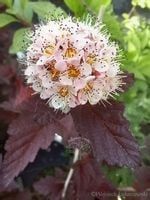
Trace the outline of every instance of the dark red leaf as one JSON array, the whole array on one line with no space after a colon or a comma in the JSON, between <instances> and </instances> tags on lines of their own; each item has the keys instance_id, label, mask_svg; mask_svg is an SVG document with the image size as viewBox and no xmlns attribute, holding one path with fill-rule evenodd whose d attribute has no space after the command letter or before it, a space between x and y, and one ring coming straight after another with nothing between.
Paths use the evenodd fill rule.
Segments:
<instances>
[{"instance_id":1,"label":"dark red leaf","mask_svg":"<svg viewBox=\"0 0 150 200\"><path fill-rule=\"evenodd\" d=\"M95 198L99 199L108 200L112 199L115 200L114 196L109 197L109 198L105 195L102 194L110 193L114 194L115 193L117 197L117 190L108 182L100 171L100 168L93 158L87 157L80 161L75 165L74 172L74 174L71 180L68 188L66 194L65 199L68 200L84 200L82 199L90 200L94 200ZM36 191L45 196L49 196L51 200L52 199L57 200L61 200L62 191L64 186L65 181L65 177L68 175L64 176L64 174L60 174L56 174L56 177L53 177L49 176L45 178L43 178L39 181L34 184L34 187Z\"/></svg>"},{"instance_id":2,"label":"dark red leaf","mask_svg":"<svg viewBox=\"0 0 150 200\"><path fill-rule=\"evenodd\" d=\"M12 181L7 187L3 187L5 186L0 182L0 193L5 192L10 192L14 190L18 189L18 187L15 181ZM2 156L0 153L0 173L1 175L2 167Z\"/></svg>"},{"instance_id":3,"label":"dark red leaf","mask_svg":"<svg viewBox=\"0 0 150 200\"><path fill-rule=\"evenodd\" d=\"M9 100L5 101L0 104L0 120L6 122L6 123L10 123L17 115L17 112L19 112L18 108L23 102L28 100L31 96L31 92L30 88L24 86L21 80L17 79L19 80L16 80L17 87L16 90L16 94L14 94L14 96L9 98Z\"/></svg>"},{"instance_id":4,"label":"dark red leaf","mask_svg":"<svg viewBox=\"0 0 150 200\"><path fill-rule=\"evenodd\" d=\"M9 111L7 111L3 109L0 108L0 121L6 123L7 124L11 122L12 120L16 118L17 114L13 112Z\"/></svg>"},{"instance_id":5,"label":"dark red leaf","mask_svg":"<svg viewBox=\"0 0 150 200\"><path fill-rule=\"evenodd\" d=\"M31 196L32 197L30 192L27 190L21 191L15 190L11 192L4 192L0 194L0 199L3 200L31 200Z\"/></svg>"},{"instance_id":6,"label":"dark red leaf","mask_svg":"<svg viewBox=\"0 0 150 200\"><path fill-rule=\"evenodd\" d=\"M56 171L55 176L48 176L39 180L40 181L35 182L33 186L34 188L38 193L43 195L44 196L49 196L52 198L50 199L59 200L61 199L62 190L64 186L65 174L63 171L57 170L57 173Z\"/></svg>"},{"instance_id":7,"label":"dark red leaf","mask_svg":"<svg viewBox=\"0 0 150 200\"><path fill-rule=\"evenodd\" d=\"M61 198L61 193L63 188L64 182L64 181L59 178L50 176L45 177L47 178L43 178L39 181L34 184L34 187L36 191L40 194L44 195L45 196L50 195L51 199L58 200L62 199Z\"/></svg>"},{"instance_id":8,"label":"dark red leaf","mask_svg":"<svg viewBox=\"0 0 150 200\"><path fill-rule=\"evenodd\" d=\"M123 104L118 102L113 101L106 105L107 106L99 105L92 106L90 105L80 106L71 111L75 123L75 127L82 137L89 139L91 141L95 155L98 161L106 161L110 165L117 165L121 166L125 165L132 168L136 167L140 163L139 148L130 132L128 122L123 115L124 108Z\"/></svg>"},{"instance_id":9,"label":"dark red leaf","mask_svg":"<svg viewBox=\"0 0 150 200\"><path fill-rule=\"evenodd\" d=\"M116 199L110 195L110 197L109 197L103 194L113 194L115 193L117 197L117 190L109 183L101 172L100 170L100 166L98 164L94 159L87 156L87 157L80 161L78 163L75 167L75 170L72 182L73 186L74 189L70 191L70 194L73 190L74 192L74 199L78 199L80 200L84 199L89 200L94 200L95 198L100 199L107 200L114 199L112 200Z\"/></svg>"},{"instance_id":10,"label":"dark red leaf","mask_svg":"<svg viewBox=\"0 0 150 200\"><path fill-rule=\"evenodd\" d=\"M18 112L19 112L19 108L21 104L22 107L22 103L28 101L30 97L31 97L33 92L32 91L29 87L27 87L23 84L21 80L17 79L16 82L16 90L14 96L10 98L9 99L8 101L4 101L4 102L0 104L0 108L4 109L5 111Z\"/></svg>"},{"instance_id":11,"label":"dark red leaf","mask_svg":"<svg viewBox=\"0 0 150 200\"><path fill-rule=\"evenodd\" d=\"M3 65L0 65L0 84L10 84L11 80L13 77L14 75L15 77L15 71L14 66L10 64L11 65L6 64L8 65L1 64Z\"/></svg>"},{"instance_id":12,"label":"dark red leaf","mask_svg":"<svg viewBox=\"0 0 150 200\"><path fill-rule=\"evenodd\" d=\"M145 191L145 190L150 188L150 166L143 166L141 167L137 169L136 169L135 173L136 179L134 184L134 188L138 191Z\"/></svg>"},{"instance_id":13,"label":"dark red leaf","mask_svg":"<svg viewBox=\"0 0 150 200\"><path fill-rule=\"evenodd\" d=\"M40 148L43 149L47 149L50 144L54 138L54 134L57 133L65 137L66 134L68 137L72 135L72 131L68 134L70 123L62 123L61 121L63 117L68 118L64 121L70 121L71 115L67 115L65 116L59 113L56 113L46 105L43 101L36 97L32 97L28 102L23 103L20 107L20 114L10 125L8 130L9 138L6 143L5 147L6 153L3 165L2 171L3 183L7 185L26 167L29 162L33 162Z\"/></svg>"},{"instance_id":14,"label":"dark red leaf","mask_svg":"<svg viewBox=\"0 0 150 200\"><path fill-rule=\"evenodd\" d=\"M2 163L2 154L0 154L0 169L1 171Z\"/></svg>"}]
</instances>

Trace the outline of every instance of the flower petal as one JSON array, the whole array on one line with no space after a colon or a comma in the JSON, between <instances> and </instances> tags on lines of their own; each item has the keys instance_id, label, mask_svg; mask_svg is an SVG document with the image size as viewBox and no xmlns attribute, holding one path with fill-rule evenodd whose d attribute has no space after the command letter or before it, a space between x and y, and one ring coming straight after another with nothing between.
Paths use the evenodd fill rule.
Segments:
<instances>
[{"instance_id":1,"label":"flower petal","mask_svg":"<svg viewBox=\"0 0 150 200\"><path fill-rule=\"evenodd\" d=\"M82 104L83 105L87 103L88 99L86 94L81 90L78 94L78 99L81 105Z\"/></svg>"},{"instance_id":2,"label":"flower petal","mask_svg":"<svg viewBox=\"0 0 150 200\"><path fill-rule=\"evenodd\" d=\"M67 63L77 66L81 63L80 62L81 58L77 56L76 57L70 58L69 58L65 61L67 61Z\"/></svg>"},{"instance_id":3,"label":"flower petal","mask_svg":"<svg viewBox=\"0 0 150 200\"><path fill-rule=\"evenodd\" d=\"M65 76L61 76L59 80L61 84L66 85L70 85L71 87L72 83L72 79L68 78L66 74L66 76L64 75Z\"/></svg>"},{"instance_id":4,"label":"flower petal","mask_svg":"<svg viewBox=\"0 0 150 200\"><path fill-rule=\"evenodd\" d=\"M46 99L51 97L54 93L55 92L51 89L46 89L48 88L44 89L43 89L40 94L41 99Z\"/></svg>"},{"instance_id":5,"label":"flower petal","mask_svg":"<svg viewBox=\"0 0 150 200\"><path fill-rule=\"evenodd\" d=\"M69 101L69 106L72 108L76 107L78 104L77 98L72 95Z\"/></svg>"},{"instance_id":6,"label":"flower petal","mask_svg":"<svg viewBox=\"0 0 150 200\"><path fill-rule=\"evenodd\" d=\"M49 59L45 56L41 56L37 62L36 64L39 65L44 65L48 60Z\"/></svg>"},{"instance_id":7,"label":"flower petal","mask_svg":"<svg viewBox=\"0 0 150 200\"><path fill-rule=\"evenodd\" d=\"M41 83L40 82L36 82L34 83L33 83L32 87L34 91L39 92L41 92L42 88Z\"/></svg>"},{"instance_id":8,"label":"flower petal","mask_svg":"<svg viewBox=\"0 0 150 200\"><path fill-rule=\"evenodd\" d=\"M61 97L57 95L53 97L51 101L52 106L56 109L64 108L66 104L65 103L64 98L61 98Z\"/></svg>"},{"instance_id":9,"label":"flower petal","mask_svg":"<svg viewBox=\"0 0 150 200\"><path fill-rule=\"evenodd\" d=\"M43 87L48 88L52 88L54 84L50 78L51 77L47 78L49 77L43 77L41 81L42 81L42 83Z\"/></svg>"},{"instance_id":10,"label":"flower petal","mask_svg":"<svg viewBox=\"0 0 150 200\"><path fill-rule=\"evenodd\" d=\"M109 68L109 66L107 62L105 61L99 61L101 62L98 62L94 65L94 69L99 72L104 72L108 70Z\"/></svg>"},{"instance_id":11,"label":"flower petal","mask_svg":"<svg viewBox=\"0 0 150 200\"><path fill-rule=\"evenodd\" d=\"M85 76L87 76L91 74L92 72L92 68L89 64L85 63L81 66L81 74Z\"/></svg>"},{"instance_id":12,"label":"flower petal","mask_svg":"<svg viewBox=\"0 0 150 200\"><path fill-rule=\"evenodd\" d=\"M82 79L75 79L74 81L74 85L77 91L78 90L79 90L85 87L86 85L86 80Z\"/></svg>"},{"instance_id":13,"label":"flower petal","mask_svg":"<svg viewBox=\"0 0 150 200\"><path fill-rule=\"evenodd\" d=\"M91 93L89 96L89 102L91 105L95 105L96 104L100 101L101 97L101 96L95 93Z\"/></svg>"},{"instance_id":14,"label":"flower petal","mask_svg":"<svg viewBox=\"0 0 150 200\"><path fill-rule=\"evenodd\" d=\"M37 69L36 65L31 65L27 67L24 73L26 76L35 75L37 74Z\"/></svg>"},{"instance_id":15,"label":"flower petal","mask_svg":"<svg viewBox=\"0 0 150 200\"><path fill-rule=\"evenodd\" d=\"M63 70L64 72L67 68L67 65L65 61L60 61L56 63L55 66L56 69L62 72Z\"/></svg>"},{"instance_id":16,"label":"flower petal","mask_svg":"<svg viewBox=\"0 0 150 200\"><path fill-rule=\"evenodd\" d=\"M112 64L110 68L108 69L107 74L108 76L112 77L116 76L119 71L119 65L115 63L116 64Z\"/></svg>"}]
</instances>

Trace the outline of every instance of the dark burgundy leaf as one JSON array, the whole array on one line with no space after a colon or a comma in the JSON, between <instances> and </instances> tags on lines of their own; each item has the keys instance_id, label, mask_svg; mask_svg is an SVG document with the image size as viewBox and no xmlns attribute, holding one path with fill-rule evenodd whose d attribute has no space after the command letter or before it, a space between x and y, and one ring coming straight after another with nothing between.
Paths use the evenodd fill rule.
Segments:
<instances>
[{"instance_id":1,"label":"dark burgundy leaf","mask_svg":"<svg viewBox=\"0 0 150 200\"><path fill-rule=\"evenodd\" d=\"M48 176L39 180L40 181L35 182L33 186L36 191L40 194L44 195L45 196L50 196L51 199L55 200L59 200L61 199L61 195L64 184L65 177L63 172L59 170L58 172L57 170L57 173L55 177L51 176Z\"/></svg>"},{"instance_id":2,"label":"dark burgundy leaf","mask_svg":"<svg viewBox=\"0 0 150 200\"><path fill-rule=\"evenodd\" d=\"M14 73L14 72L11 66L5 65L0 65L0 84L10 84L10 79L13 77Z\"/></svg>"},{"instance_id":3,"label":"dark burgundy leaf","mask_svg":"<svg viewBox=\"0 0 150 200\"><path fill-rule=\"evenodd\" d=\"M62 181L61 180L61 179L50 176L46 176L48 177L42 179L34 184L34 188L41 194L45 196L47 195L51 195L51 198L55 200L60 199L61 193L63 186L64 182Z\"/></svg>"},{"instance_id":4,"label":"dark burgundy leaf","mask_svg":"<svg viewBox=\"0 0 150 200\"><path fill-rule=\"evenodd\" d=\"M75 167L75 170L73 178L72 183L74 189L70 191L67 191L71 194L72 191L74 191L73 197L74 195L75 199L83 200L82 199L90 200L94 200L95 198L100 199L106 200L115 199L113 195L113 199L111 195L110 196L110 197L102 194L106 194L109 193L113 194L115 193L117 197L117 190L109 183L101 172L100 170L100 166L98 164L94 159L87 156L87 157L78 162Z\"/></svg>"},{"instance_id":5,"label":"dark burgundy leaf","mask_svg":"<svg viewBox=\"0 0 150 200\"><path fill-rule=\"evenodd\" d=\"M3 200L31 200L31 196L32 197L30 192L26 190L22 191L15 190L11 192L4 192L0 194L0 199Z\"/></svg>"},{"instance_id":6,"label":"dark burgundy leaf","mask_svg":"<svg viewBox=\"0 0 150 200\"><path fill-rule=\"evenodd\" d=\"M4 187L4 185L0 183L0 193L3 192L11 192L19 189L19 187L15 181L10 182L12 183L8 183L10 184L6 187Z\"/></svg>"},{"instance_id":7,"label":"dark burgundy leaf","mask_svg":"<svg viewBox=\"0 0 150 200\"><path fill-rule=\"evenodd\" d=\"M9 111L7 111L5 110L0 108L0 121L7 124L11 122L12 120L16 118L17 114L13 112Z\"/></svg>"},{"instance_id":8,"label":"dark burgundy leaf","mask_svg":"<svg viewBox=\"0 0 150 200\"><path fill-rule=\"evenodd\" d=\"M136 169L135 173L136 179L134 184L134 188L138 191L145 191L145 190L150 188L150 166L143 166L141 167L137 169Z\"/></svg>"},{"instance_id":9,"label":"dark burgundy leaf","mask_svg":"<svg viewBox=\"0 0 150 200\"><path fill-rule=\"evenodd\" d=\"M8 101L4 101L4 102L0 104L0 108L4 109L5 111L18 112L19 112L19 108L21 104L22 107L22 103L28 101L30 97L31 97L33 92L32 91L29 87L27 87L23 84L21 80L17 79L16 82L16 90L14 95L12 96L14 97L9 98L9 100Z\"/></svg>"},{"instance_id":10,"label":"dark burgundy leaf","mask_svg":"<svg viewBox=\"0 0 150 200\"><path fill-rule=\"evenodd\" d=\"M12 181L7 187L3 187L5 186L0 182L0 193L5 192L10 192L14 190L18 189L18 187L15 181ZM0 154L0 173L1 175L2 165L2 154Z\"/></svg>"},{"instance_id":11,"label":"dark burgundy leaf","mask_svg":"<svg viewBox=\"0 0 150 200\"><path fill-rule=\"evenodd\" d=\"M98 161L104 161L111 165L117 165L121 166L125 165L132 168L136 167L140 162L139 148L130 132L128 122L123 115L124 107L122 103L111 101L110 104L104 105L98 105L92 106L88 104L84 106L80 106L71 111L75 123L75 127L82 137L89 139L91 141L95 155Z\"/></svg>"},{"instance_id":12,"label":"dark burgundy leaf","mask_svg":"<svg viewBox=\"0 0 150 200\"><path fill-rule=\"evenodd\" d=\"M0 154L0 169L1 171L2 163L2 154Z\"/></svg>"},{"instance_id":13,"label":"dark burgundy leaf","mask_svg":"<svg viewBox=\"0 0 150 200\"><path fill-rule=\"evenodd\" d=\"M80 161L75 165L74 170L74 174L70 182L65 198L67 200L84 200L82 199L90 200L94 200L95 198L105 200L111 200L111 199L115 200L114 196L109 197L109 198L105 195L102 194L106 193L110 193L114 194L115 193L117 197L117 190L108 182L100 171L100 168L93 158L87 157ZM56 174L56 177L52 177L48 176L48 177L42 179L34 184L34 188L41 194L45 196L49 196L51 200L52 199L57 200L61 200L62 190L64 186L65 181L65 177L68 175L64 176L64 174Z\"/></svg>"},{"instance_id":14,"label":"dark burgundy leaf","mask_svg":"<svg viewBox=\"0 0 150 200\"><path fill-rule=\"evenodd\" d=\"M29 162L33 162L40 148L43 149L47 149L50 144L54 138L54 134L57 133L65 137L65 134L69 135L68 131L68 123L64 124L61 123L62 118L65 117L69 119L65 121L71 121L70 119L71 115L67 115L65 116L59 113L56 113L46 105L43 101L36 97L32 97L27 102L23 103L20 107L20 114L10 125L8 130L9 138L6 143L5 147L6 153L5 158L3 164L2 174L3 180L2 180L5 185L8 185L14 178L16 176L26 167ZM70 135L72 135L72 132L70 132Z\"/></svg>"}]
</instances>

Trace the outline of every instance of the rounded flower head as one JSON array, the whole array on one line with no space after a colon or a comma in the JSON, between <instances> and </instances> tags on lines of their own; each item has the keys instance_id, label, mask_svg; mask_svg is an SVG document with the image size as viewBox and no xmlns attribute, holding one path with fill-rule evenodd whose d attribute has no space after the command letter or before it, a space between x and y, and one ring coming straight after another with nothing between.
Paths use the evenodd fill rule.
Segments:
<instances>
[{"instance_id":1,"label":"rounded flower head","mask_svg":"<svg viewBox=\"0 0 150 200\"><path fill-rule=\"evenodd\" d=\"M25 74L27 81L36 93L39 93L42 99L47 99L50 106L55 109L59 109L64 112L68 112L72 108L81 104L85 104L88 102L93 105L101 101L106 100L119 89L121 84L119 63L118 58L117 46L113 43L109 41L109 37L101 31L102 26L98 24L93 25L89 22L80 22L69 17L61 19L49 21L46 25L41 25L35 28L34 34L32 34L31 41L26 54L26 65Z\"/></svg>"}]
</instances>

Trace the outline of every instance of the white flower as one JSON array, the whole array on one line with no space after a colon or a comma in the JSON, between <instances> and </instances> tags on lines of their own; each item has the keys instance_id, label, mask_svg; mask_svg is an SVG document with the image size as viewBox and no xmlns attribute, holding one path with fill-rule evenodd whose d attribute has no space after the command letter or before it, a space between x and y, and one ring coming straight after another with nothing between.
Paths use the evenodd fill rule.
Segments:
<instances>
[{"instance_id":1,"label":"white flower","mask_svg":"<svg viewBox=\"0 0 150 200\"><path fill-rule=\"evenodd\" d=\"M109 37L100 30L102 26L97 23L95 25L91 25L91 21L80 22L70 17L50 21L45 25L36 26L34 33L31 38L31 43L27 49L26 58L26 66L25 75L28 82L36 93L40 93L40 98L48 100L49 105L55 109L59 109L64 112L68 112L72 108L88 102L93 105L103 100L107 100L107 98L118 91L121 85L120 64L118 61L118 48L114 43L109 41Z\"/></svg>"}]
</instances>

